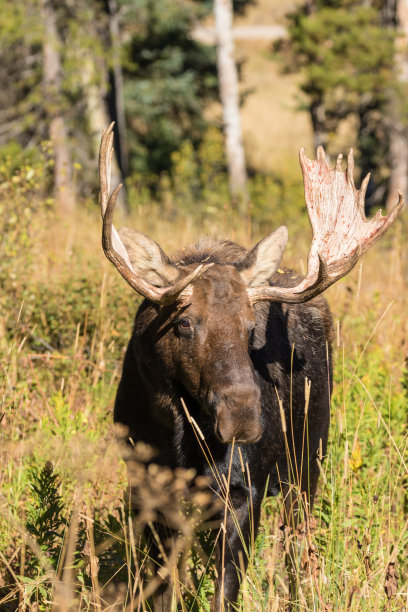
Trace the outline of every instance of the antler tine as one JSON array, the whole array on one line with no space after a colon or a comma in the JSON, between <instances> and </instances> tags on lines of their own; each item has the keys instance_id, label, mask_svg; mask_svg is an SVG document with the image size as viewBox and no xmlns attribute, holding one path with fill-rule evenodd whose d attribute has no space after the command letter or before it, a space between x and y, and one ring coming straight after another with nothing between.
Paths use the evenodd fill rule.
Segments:
<instances>
[{"instance_id":1,"label":"antler tine","mask_svg":"<svg viewBox=\"0 0 408 612\"><path fill-rule=\"evenodd\" d=\"M379 210L373 219L367 220L364 211L364 201L369 175L363 180L360 190L356 189L353 178L354 162L353 150L348 154L348 169L344 172L341 167L342 156L337 157L336 168L328 167L323 148L318 147L316 161L309 160L306 156L304 149L300 149L300 163L303 174L306 204L313 231L313 239L308 258L308 269L306 278L294 288L268 287L254 287L247 290L252 303L263 300L299 303L307 301L318 295L335 282L344 276L352 269L359 259L389 228L403 209L404 201L400 191L398 203L388 215L383 216Z\"/></svg>"},{"instance_id":2,"label":"antler tine","mask_svg":"<svg viewBox=\"0 0 408 612\"><path fill-rule=\"evenodd\" d=\"M188 297L188 285L196 278L204 273L212 264L200 265L190 273L169 287L159 288L146 281L138 274L133 269L126 249L116 229L113 225L113 214L117 198L123 184L119 184L109 197L111 174L111 167L113 151L113 122L109 127L103 132L100 146L99 159L100 201L103 222L102 239L102 244L105 255L112 262L119 272L132 288L150 301L163 305L171 304L180 297Z\"/></svg>"}]
</instances>

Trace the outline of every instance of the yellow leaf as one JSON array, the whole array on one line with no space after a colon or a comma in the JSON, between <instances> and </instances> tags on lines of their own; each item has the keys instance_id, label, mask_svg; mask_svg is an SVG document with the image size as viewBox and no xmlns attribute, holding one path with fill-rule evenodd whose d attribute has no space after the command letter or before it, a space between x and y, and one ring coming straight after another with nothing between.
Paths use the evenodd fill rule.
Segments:
<instances>
[{"instance_id":1,"label":"yellow leaf","mask_svg":"<svg viewBox=\"0 0 408 612\"><path fill-rule=\"evenodd\" d=\"M351 455L350 464L351 470L356 471L361 467L363 463L361 449L360 445L358 440L356 440Z\"/></svg>"}]
</instances>

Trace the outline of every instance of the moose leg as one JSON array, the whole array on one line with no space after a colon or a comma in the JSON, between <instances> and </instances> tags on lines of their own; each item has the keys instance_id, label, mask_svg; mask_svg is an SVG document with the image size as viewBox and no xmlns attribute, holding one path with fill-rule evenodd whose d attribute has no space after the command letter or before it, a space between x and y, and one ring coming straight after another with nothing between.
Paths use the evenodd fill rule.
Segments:
<instances>
[{"instance_id":1,"label":"moose leg","mask_svg":"<svg viewBox=\"0 0 408 612\"><path fill-rule=\"evenodd\" d=\"M216 560L217 578L214 598L211 608L211 612L228 612L234 610L238 597L242 575L242 571L246 569L248 561L248 554L251 549L251 540L255 539L258 529L262 497L252 486L252 500L248 489L231 489L229 497L232 506L233 517L229 508L224 532L221 528L216 551Z\"/></svg>"},{"instance_id":2,"label":"moose leg","mask_svg":"<svg viewBox=\"0 0 408 612\"><path fill-rule=\"evenodd\" d=\"M159 588L154 595L153 599L154 605L154 612L170 612L172 607L173 591L172 584L168 583L163 583Z\"/></svg>"},{"instance_id":3,"label":"moose leg","mask_svg":"<svg viewBox=\"0 0 408 612\"><path fill-rule=\"evenodd\" d=\"M145 528L145 535L148 546L148 554L152 565L153 575L149 582L145 584L145 592L151 593L151 589L154 589L151 595L153 602L153 606L154 612L170 612L172 606L174 586L173 581L174 574L177 564L177 537L174 530L162 523L155 523Z\"/></svg>"}]
</instances>

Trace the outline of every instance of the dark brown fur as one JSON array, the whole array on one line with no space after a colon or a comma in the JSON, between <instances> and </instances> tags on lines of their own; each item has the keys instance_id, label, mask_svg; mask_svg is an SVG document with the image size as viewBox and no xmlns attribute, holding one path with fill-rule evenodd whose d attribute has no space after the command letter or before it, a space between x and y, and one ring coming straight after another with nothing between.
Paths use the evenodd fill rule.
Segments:
<instances>
[{"instance_id":1,"label":"dark brown fur","mask_svg":"<svg viewBox=\"0 0 408 612\"><path fill-rule=\"evenodd\" d=\"M127 351L115 406L115 421L126 425L133 440L146 442L159 450L155 462L172 467L192 467L200 474L211 477L211 471L197 443L180 401L181 396L204 434L219 473L228 474L232 437L236 439L251 474L251 492L243 480L238 453L234 454L230 479L230 495L236 513L240 518L240 531L248 544L250 537L250 518L248 514L248 498L252 499L254 526L258 527L261 503L266 488L271 496L283 490L287 503L287 520L293 519L292 496L288 495L290 482L297 482L312 505L318 477L317 454L320 446L324 455L327 440L332 382L330 345L332 324L329 309L324 299L318 298L302 305L261 302L251 307L239 271L249 264L247 250L233 243L203 239L196 247L183 251L171 261L185 274L200 262L214 262L213 266L193 283L193 293L190 303L177 311L177 306L161 308L145 300L137 313L133 332ZM239 589L239 553L243 548L240 535L230 517L227 526L224 591L225 605L236 602ZM293 287L300 279L290 271L276 272L270 284ZM311 383L308 417L308 441L304 444L305 378ZM294 473L289 474L279 401L284 408L287 427L287 441ZM169 600L164 589L164 595L156 603L156 610L166 610ZM213 610L221 610L220 584L217 584ZM218 576L221 576L220 548L217 553ZM181 321L187 317L191 326L187 329Z\"/></svg>"}]
</instances>

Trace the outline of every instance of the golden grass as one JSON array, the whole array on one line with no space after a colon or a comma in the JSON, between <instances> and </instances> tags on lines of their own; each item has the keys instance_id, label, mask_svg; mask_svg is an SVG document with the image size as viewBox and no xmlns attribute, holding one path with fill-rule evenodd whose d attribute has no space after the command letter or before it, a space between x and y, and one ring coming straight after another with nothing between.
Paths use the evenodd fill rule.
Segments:
<instances>
[{"instance_id":1,"label":"golden grass","mask_svg":"<svg viewBox=\"0 0 408 612\"><path fill-rule=\"evenodd\" d=\"M3 519L0 530L3 555L10 567L7 575L23 608L33 610L32 584L20 577L30 571L25 560L43 556L25 527L27 506L33 496L26 484L29 464L41 466L49 458L61 480L60 488L70 519L65 536L68 546L56 569L45 569L34 584L37 589L51 582L55 609L128 610L138 588L144 587L139 574L135 574L137 546L127 516L124 495L126 474L112 439L110 412L120 369L121 351L130 332L134 310L132 293L101 253L100 222L94 214L81 214L74 223L57 222L40 233L30 278L19 279L35 290L36 283L65 286L68 275L88 278L89 287L99 285L99 298L86 313L87 324L96 327L90 342L82 320L70 345L52 353L32 349L30 333L46 334L46 325L30 328L30 318L24 320L25 304L15 327L14 339L3 332L3 404L0 497ZM299 609L371 610L402 609L406 599L408 570L402 548L408 542L403 503L407 471L407 432L400 381L407 353L407 254L404 238L404 224L399 224L390 235L363 258L363 264L327 292L336 325L335 350L336 373L331 441L322 474L315 512L316 523L311 533L299 541L303 570L299 570ZM253 557L243 583L241 610L283 610L288 597L279 524L279 499L265 501L260 538L252 543ZM142 211L132 221L140 230L147 230L169 252L193 241L199 233L188 218L173 226ZM115 569L127 573L127 580L107 579L97 571L99 557L103 566L103 548L119 538L128 553ZM81 567L71 576L65 572L71 542L79 523L87 525L85 539L90 548L88 569ZM301 270L307 255L309 235L294 236L284 264ZM389 564L396 562L399 575L398 587L389 604L384 589ZM211 573L199 595L199 609L206 609L211 593ZM177 575L175 602L181 591L194 592L192 580ZM110 531L102 519L112 513L118 518L122 534ZM238 219L234 227L224 228L224 237L235 239L241 234ZM94 545L91 527L96 519L100 540ZM77 581L79 575L89 576L90 584L81 588ZM17 320L21 304L15 304L15 311L6 315ZM335 583L344 590L337 600ZM120 297L115 307L110 303ZM381 442L375 454L372 449Z\"/></svg>"},{"instance_id":2,"label":"golden grass","mask_svg":"<svg viewBox=\"0 0 408 612\"><path fill-rule=\"evenodd\" d=\"M21 247L8 264L20 274L9 285L20 298L13 303L0 294L0 587L0 610L36 610L42 609L65 610L131 610L144 586L137 549L140 544L126 506L126 470L112 436L112 407L123 355L136 308L136 297L101 253L99 215L81 210L74 220L33 219L30 253ZM335 383L329 453L323 465L315 511L316 526L299 540L299 610L405 610L408 606L407 523L407 395L400 385L408 353L408 253L406 245L407 218L365 256L361 265L327 292L335 323ZM248 160L255 168L283 173L292 167L300 145L310 149L312 137L307 115L292 112L297 79L280 75L278 65L271 61L266 43L237 43L237 58L245 59L243 88L256 88L243 105L242 116ZM240 610L283 611L288 602L288 587L283 558L284 541L280 528L281 498L265 500L259 538L251 543L252 557L243 583ZM40 469L49 459L60 478L58 490L65 505L64 516L69 519L58 564L51 567L48 553L40 549L27 529L27 515L34 500L30 468ZM195 241L203 231L187 214L171 225L155 205L142 205L127 223L151 235L170 254ZM196 610L208 610L213 586L212 564L203 555L186 577L175 572L174 611L181 591L196 597ZM311 232L308 228L295 235L291 232L292 219L288 218L289 244L282 264L304 273ZM248 245L248 231L241 220L228 217L205 223L204 231ZM263 23L281 18L288 4L259 0L244 23ZM50 340L51 316L65 335L61 346L48 351L37 340ZM400 579L389 600L384 587L393 562ZM82 547L76 571L70 573L72 544L76 539ZM116 544L122 551L108 576L106 555ZM203 571L199 588L190 576ZM113 517L118 524L107 524L107 517ZM32 567L39 568L34 579ZM39 590L46 587L46 598Z\"/></svg>"},{"instance_id":3,"label":"golden grass","mask_svg":"<svg viewBox=\"0 0 408 612\"><path fill-rule=\"evenodd\" d=\"M300 77L281 74L281 64L274 60L271 52L265 43L258 43L240 41L236 42L236 57L244 62L241 90L254 90L246 99L241 112L243 135L249 165L261 171L281 173L296 160L300 148L305 147L312 155L312 131L309 117L306 112L295 111L297 104L296 97L298 93L297 84Z\"/></svg>"}]
</instances>

